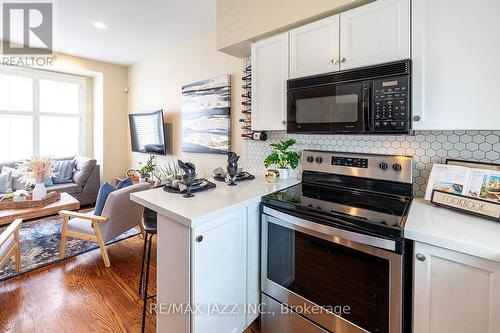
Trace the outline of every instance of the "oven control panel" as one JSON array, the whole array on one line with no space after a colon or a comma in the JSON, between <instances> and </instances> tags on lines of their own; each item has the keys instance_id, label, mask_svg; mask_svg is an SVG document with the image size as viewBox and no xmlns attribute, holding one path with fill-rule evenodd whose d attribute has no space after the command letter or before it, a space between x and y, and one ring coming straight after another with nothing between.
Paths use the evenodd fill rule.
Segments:
<instances>
[{"instance_id":1,"label":"oven control panel","mask_svg":"<svg viewBox=\"0 0 500 333\"><path fill-rule=\"evenodd\" d=\"M409 76L403 76L401 77L389 78L381 80L375 80L373 84L374 107L373 108L373 127L375 132L405 132L409 131L410 115L409 109L410 101L410 89Z\"/></svg>"},{"instance_id":2,"label":"oven control panel","mask_svg":"<svg viewBox=\"0 0 500 333\"><path fill-rule=\"evenodd\" d=\"M302 154L301 162L303 171L310 171L359 177L409 183L413 182L412 174L413 170L413 159L409 156L353 153L335 152L305 150Z\"/></svg>"},{"instance_id":3,"label":"oven control panel","mask_svg":"<svg viewBox=\"0 0 500 333\"><path fill-rule=\"evenodd\" d=\"M360 168L368 168L368 159L362 158L345 157L339 156L332 156L331 160L331 164L333 165L342 166L346 166Z\"/></svg>"}]
</instances>

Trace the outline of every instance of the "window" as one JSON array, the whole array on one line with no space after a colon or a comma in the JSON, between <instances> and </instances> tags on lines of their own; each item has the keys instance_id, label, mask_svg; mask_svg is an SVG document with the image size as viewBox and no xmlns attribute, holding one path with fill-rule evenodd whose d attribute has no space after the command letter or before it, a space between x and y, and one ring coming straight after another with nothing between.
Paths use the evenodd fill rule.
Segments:
<instances>
[{"instance_id":1,"label":"window","mask_svg":"<svg viewBox=\"0 0 500 333\"><path fill-rule=\"evenodd\" d=\"M85 154L85 79L80 77L33 70L17 70L0 68L0 161L17 160L37 155L62 157L74 155L78 153Z\"/></svg>"}]
</instances>

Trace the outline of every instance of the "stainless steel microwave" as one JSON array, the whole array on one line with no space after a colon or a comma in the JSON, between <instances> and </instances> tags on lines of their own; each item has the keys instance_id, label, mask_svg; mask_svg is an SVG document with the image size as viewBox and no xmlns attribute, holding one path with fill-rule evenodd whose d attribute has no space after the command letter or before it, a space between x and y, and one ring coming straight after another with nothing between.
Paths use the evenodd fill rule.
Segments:
<instances>
[{"instance_id":1,"label":"stainless steel microwave","mask_svg":"<svg viewBox=\"0 0 500 333\"><path fill-rule=\"evenodd\" d=\"M287 133L334 134L408 134L411 130L411 60L406 60L385 64L296 79L288 80L287 85Z\"/></svg>"}]
</instances>

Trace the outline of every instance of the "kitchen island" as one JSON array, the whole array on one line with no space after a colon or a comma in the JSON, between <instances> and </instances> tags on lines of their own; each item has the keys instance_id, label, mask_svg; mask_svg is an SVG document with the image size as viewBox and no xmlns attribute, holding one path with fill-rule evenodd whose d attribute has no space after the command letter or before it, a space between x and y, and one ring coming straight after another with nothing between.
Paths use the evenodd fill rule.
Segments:
<instances>
[{"instance_id":1,"label":"kitchen island","mask_svg":"<svg viewBox=\"0 0 500 333\"><path fill-rule=\"evenodd\" d=\"M257 176L255 180L241 182L232 187L218 181L216 189L195 193L195 197L187 199L178 194L165 192L162 188L131 194L132 200L158 213L157 266L157 306L152 308L157 312L157 331L183 333L193 332L216 333L234 333L241 332L257 318L260 299L260 258L259 254L260 238L260 205L261 197L299 183L297 179L282 180L274 184L267 183L263 176Z\"/></svg>"}]
</instances>

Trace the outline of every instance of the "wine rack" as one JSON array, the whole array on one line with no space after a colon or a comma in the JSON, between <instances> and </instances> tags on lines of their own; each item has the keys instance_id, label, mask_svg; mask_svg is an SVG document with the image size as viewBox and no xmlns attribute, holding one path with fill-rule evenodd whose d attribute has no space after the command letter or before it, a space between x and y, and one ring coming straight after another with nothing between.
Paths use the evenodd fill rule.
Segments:
<instances>
[{"instance_id":1,"label":"wine rack","mask_svg":"<svg viewBox=\"0 0 500 333\"><path fill-rule=\"evenodd\" d=\"M267 133L262 131L252 131L251 120L252 105L251 100L252 83L251 70L251 61L250 57L246 57L244 63L243 75L242 80L243 81L242 88L243 90L241 106L242 106L241 117L239 120L243 133L240 135L246 140L250 140L267 141Z\"/></svg>"}]
</instances>

